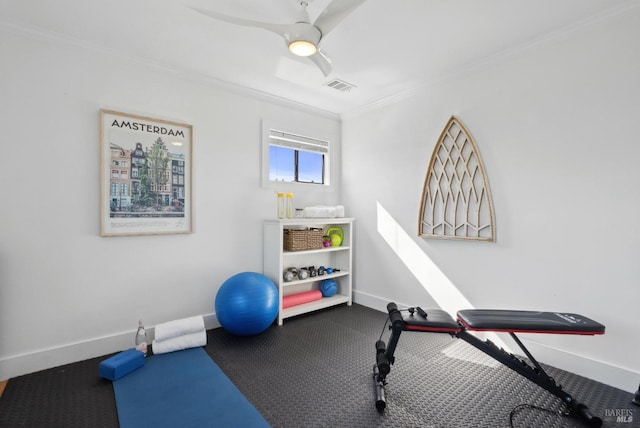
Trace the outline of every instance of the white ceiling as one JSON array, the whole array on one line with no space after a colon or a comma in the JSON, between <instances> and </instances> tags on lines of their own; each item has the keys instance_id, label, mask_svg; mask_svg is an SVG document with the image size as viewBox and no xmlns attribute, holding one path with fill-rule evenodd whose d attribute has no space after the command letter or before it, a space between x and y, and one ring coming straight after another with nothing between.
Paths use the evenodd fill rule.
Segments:
<instances>
[{"instance_id":1,"label":"white ceiling","mask_svg":"<svg viewBox=\"0 0 640 428\"><path fill-rule=\"evenodd\" d=\"M249 19L284 24L294 23L299 0L208 0L0 0L0 24L8 28L40 33L167 67L195 77L227 82L339 114L356 111L419 87L471 69L488 61L587 25L596 24L602 19L640 6L639 0L368 0L350 15L322 41L321 47L333 60L333 71L327 78L307 59L296 57L289 53L281 37L262 29L237 26L211 19L191 9L195 7ZM346 94L323 85L334 77L353 84L357 87ZM308 9L312 22L331 0L311 0Z\"/></svg>"}]
</instances>

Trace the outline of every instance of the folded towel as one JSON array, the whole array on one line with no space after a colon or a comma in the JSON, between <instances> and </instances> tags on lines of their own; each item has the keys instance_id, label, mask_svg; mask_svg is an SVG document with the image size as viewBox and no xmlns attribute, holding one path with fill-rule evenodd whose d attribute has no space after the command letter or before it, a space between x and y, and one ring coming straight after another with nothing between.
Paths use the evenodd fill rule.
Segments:
<instances>
[{"instance_id":1,"label":"folded towel","mask_svg":"<svg viewBox=\"0 0 640 428\"><path fill-rule=\"evenodd\" d=\"M202 316L195 316L189 318L181 319L156 325L154 335L155 340L162 341L192 333L200 332L205 330L204 321Z\"/></svg>"},{"instance_id":2,"label":"folded towel","mask_svg":"<svg viewBox=\"0 0 640 428\"><path fill-rule=\"evenodd\" d=\"M344 206L339 205L337 206L315 206L305 207L303 210L303 216L306 218L339 218L345 216L345 211Z\"/></svg>"},{"instance_id":3,"label":"folded towel","mask_svg":"<svg viewBox=\"0 0 640 428\"><path fill-rule=\"evenodd\" d=\"M166 353L197 347L205 346L207 343L207 335L205 330L187 334L162 341L153 340L152 345L153 354L159 354Z\"/></svg>"}]
</instances>

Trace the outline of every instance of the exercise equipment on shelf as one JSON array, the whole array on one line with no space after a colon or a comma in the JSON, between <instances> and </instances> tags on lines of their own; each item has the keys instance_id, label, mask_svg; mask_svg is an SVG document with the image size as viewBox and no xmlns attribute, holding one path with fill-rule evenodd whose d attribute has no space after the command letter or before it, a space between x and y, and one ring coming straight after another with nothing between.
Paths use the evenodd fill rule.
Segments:
<instances>
[{"instance_id":1,"label":"exercise equipment on shelf","mask_svg":"<svg viewBox=\"0 0 640 428\"><path fill-rule=\"evenodd\" d=\"M330 238L331 246L341 246L344 239L344 233L342 228L338 227L332 227L328 229L327 228L326 235Z\"/></svg>"},{"instance_id":2,"label":"exercise equipment on shelf","mask_svg":"<svg viewBox=\"0 0 640 428\"><path fill-rule=\"evenodd\" d=\"M320 266L316 269L316 266L308 266L299 268L291 267L287 268L287 270L283 272L283 278L284 282L291 282L297 280L302 280L306 279L310 277L314 277L333 274L335 272L339 272L340 269L330 267Z\"/></svg>"},{"instance_id":3,"label":"exercise equipment on shelf","mask_svg":"<svg viewBox=\"0 0 640 428\"><path fill-rule=\"evenodd\" d=\"M302 292L289 295L283 297L283 302L282 307L286 308L298 305L315 301L322 299L322 294L320 290L309 290L311 291Z\"/></svg>"},{"instance_id":4,"label":"exercise equipment on shelf","mask_svg":"<svg viewBox=\"0 0 640 428\"><path fill-rule=\"evenodd\" d=\"M324 280L320 283L319 288L323 297L330 297L336 294L338 287L337 283L335 279L328 279Z\"/></svg>"}]
</instances>

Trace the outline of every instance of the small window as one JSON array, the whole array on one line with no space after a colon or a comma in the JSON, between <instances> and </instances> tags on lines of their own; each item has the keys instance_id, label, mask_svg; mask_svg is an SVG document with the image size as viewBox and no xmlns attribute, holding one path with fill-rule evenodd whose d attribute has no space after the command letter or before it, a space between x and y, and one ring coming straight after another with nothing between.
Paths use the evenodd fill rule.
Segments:
<instances>
[{"instance_id":1,"label":"small window","mask_svg":"<svg viewBox=\"0 0 640 428\"><path fill-rule=\"evenodd\" d=\"M327 172L329 149L329 141L293 134L271 129L269 133L269 180L279 182L318 184L323 185L327 184Z\"/></svg>"}]
</instances>

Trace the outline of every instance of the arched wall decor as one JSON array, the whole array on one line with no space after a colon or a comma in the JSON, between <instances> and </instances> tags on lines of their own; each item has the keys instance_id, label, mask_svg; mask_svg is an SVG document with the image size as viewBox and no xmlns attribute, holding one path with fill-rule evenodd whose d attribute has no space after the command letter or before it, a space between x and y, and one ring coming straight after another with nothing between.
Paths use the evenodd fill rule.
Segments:
<instances>
[{"instance_id":1,"label":"arched wall decor","mask_svg":"<svg viewBox=\"0 0 640 428\"><path fill-rule=\"evenodd\" d=\"M419 235L426 238L459 239L495 242L494 211L485 170L477 147L470 134L456 117L452 116L444 128L433 151L425 179L420 212Z\"/></svg>"}]
</instances>

